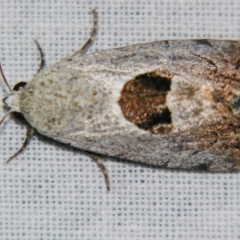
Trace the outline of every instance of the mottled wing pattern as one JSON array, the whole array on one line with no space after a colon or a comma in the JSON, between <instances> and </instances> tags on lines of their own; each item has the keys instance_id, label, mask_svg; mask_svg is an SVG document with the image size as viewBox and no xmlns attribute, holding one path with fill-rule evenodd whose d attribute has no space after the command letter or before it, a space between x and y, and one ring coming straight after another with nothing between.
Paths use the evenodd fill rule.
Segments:
<instances>
[{"instance_id":1,"label":"mottled wing pattern","mask_svg":"<svg viewBox=\"0 0 240 240\"><path fill-rule=\"evenodd\" d=\"M69 102L74 102L74 107L66 102L61 103L61 107L52 124L48 115L46 123L52 130L46 129L44 125L38 128L36 124L32 124L38 131L59 141L90 151L165 167L208 169L217 171L239 169L239 137L240 57L240 43L235 41L204 40L162 41L136 45L99 52L82 56L77 54L62 60L51 68L51 72L56 71L58 75L64 76L59 83L69 84L68 91L71 95ZM52 102L56 102L62 93L61 89L55 93L56 97ZM53 73L48 74L50 79L57 79ZM66 117L63 124L60 120L64 113ZM69 116L75 108L74 117ZM46 90L39 86L41 92ZM58 125L54 124L58 120Z\"/></svg>"}]
</instances>

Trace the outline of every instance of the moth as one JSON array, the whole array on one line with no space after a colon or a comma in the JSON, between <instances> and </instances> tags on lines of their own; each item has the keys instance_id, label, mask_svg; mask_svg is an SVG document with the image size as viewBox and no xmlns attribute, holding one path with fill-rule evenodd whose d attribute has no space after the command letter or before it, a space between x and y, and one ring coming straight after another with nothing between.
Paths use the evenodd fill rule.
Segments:
<instances>
[{"instance_id":1,"label":"moth","mask_svg":"<svg viewBox=\"0 0 240 240\"><path fill-rule=\"evenodd\" d=\"M89 54L84 54L91 44L97 31L97 13L93 9L94 25L90 38L82 48L73 54L48 67L44 68L42 63L38 73L27 83L19 83L3 100L5 106L11 109L2 119L1 123L9 113L20 113L28 123L27 136L22 148L14 156L20 152L26 144L35 130L41 134L58 141L89 152L96 159L104 174L108 189L109 181L107 171L101 160L101 155L111 156L165 168L192 169L215 171L231 171L240 169L240 41L199 39L193 40L170 40L158 41L107 50ZM36 43L41 53L41 49L36 41ZM8 85L2 72L3 79Z\"/></svg>"}]
</instances>

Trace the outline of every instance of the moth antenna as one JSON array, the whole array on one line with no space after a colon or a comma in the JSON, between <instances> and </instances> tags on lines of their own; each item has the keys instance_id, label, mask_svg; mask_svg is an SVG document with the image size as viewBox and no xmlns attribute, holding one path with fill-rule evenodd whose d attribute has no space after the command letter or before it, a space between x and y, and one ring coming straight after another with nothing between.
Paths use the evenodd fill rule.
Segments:
<instances>
[{"instance_id":1,"label":"moth antenna","mask_svg":"<svg viewBox=\"0 0 240 240\"><path fill-rule=\"evenodd\" d=\"M6 164L8 163L19 154L24 150L33 134L34 134L34 128L30 127L28 127L26 132L26 136L24 141L22 145L17 151L16 153L15 153L4 162Z\"/></svg>"},{"instance_id":2,"label":"moth antenna","mask_svg":"<svg viewBox=\"0 0 240 240\"><path fill-rule=\"evenodd\" d=\"M67 59L67 60L71 60L71 58L72 58L79 54L82 55L89 49L95 39L96 35L97 35L98 27L98 15L96 9L94 9L96 8L92 9L93 19L93 25L92 30L90 36L84 45L71 56L68 58Z\"/></svg>"},{"instance_id":3,"label":"moth antenna","mask_svg":"<svg viewBox=\"0 0 240 240\"><path fill-rule=\"evenodd\" d=\"M6 117L12 113L14 112L12 111L10 111L6 113L0 120L0 126L2 124Z\"/></svg>"},{"instance_id":4,"label":"moth antenna","mask_svg":"<svg viewBox=\"0 0 240 240\"><path fill-rule=\"evenodd\" d=\"M33 39L33 40L36 45L40 55L40 61L39 66L37 72L38 73L44 68L46 61L45 63L44 52L42 51L42 47L41 49L40 45L36 39Z\"/></svg>"},{"instance_id":5,"label":"moth antenna","mask_svg":"<svg viewBox=\"0 0 240 240\"><path fill-rule=\"evenodd\" d=\"M7 81L3 72L1 64L0 65L0 72L3 79L5 83L5 84L9 90L10 92L14 92L13 91L9 85Z\"/></svg>"}]
</instances>

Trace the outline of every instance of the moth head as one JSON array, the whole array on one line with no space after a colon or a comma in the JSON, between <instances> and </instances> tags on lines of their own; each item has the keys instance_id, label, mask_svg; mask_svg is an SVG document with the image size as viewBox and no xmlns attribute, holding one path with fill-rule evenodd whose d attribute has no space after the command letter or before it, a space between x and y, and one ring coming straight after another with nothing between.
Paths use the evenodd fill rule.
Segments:
<instances>
[{"instance_id":1,"label":"moth head","mask_svg":"<svg viewBox=\"0 0 240 240\"><path fill-rule=\"evenodd\" d=\"M10 109L0 121L0 125L2 123L6 116L7 116L12 113L17 119L22 120L24 119L23 115L21 114L20 105L20 94L21 92L24 88L27 83L25 82L20 82L16 84L13 88L10 87L4 75L0 64L0 72L3 79L9 91L9 94L5 97L2 100L4 104L5 107Z\"/></svg>"},{"instance_id":2,"label":"moth head","mask_svg":"<svg viewBox=\"0 0 240 240\"><path fill-rule=\"evenodd\" d=\"M0 126L4 120L8 115L12 114L18 119L23 120L26 122L24 117L21 113L20 106L20 98L21 92L24 88L27 83L25 82L20 82L18 83L11 89L4 75L0 63L0 73L6 85L9 90L9 94L5 97L3 99L4 106L11 109L0 119ZM11 156L4 162L7 163L14 158L20 153L21 153L26 146L31 137L34 133L34 128L28 126L27 128L26 135L25 139L21 147Z\"/></svg>"}]
</instances>

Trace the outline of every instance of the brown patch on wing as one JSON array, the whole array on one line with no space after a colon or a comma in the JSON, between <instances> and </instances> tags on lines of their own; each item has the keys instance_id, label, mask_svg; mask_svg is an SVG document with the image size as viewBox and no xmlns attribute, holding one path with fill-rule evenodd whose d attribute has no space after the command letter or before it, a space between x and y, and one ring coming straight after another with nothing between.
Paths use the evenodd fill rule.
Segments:
<instances>
[{"instance_id":1,"label":"brown patch on wing","mask_svg":"<svg viewBox=\"0 0 240 240\"><path fill-rule=\"evenodd\" d=\"M195 42L199 45L205 45L211 47L212 47L212 45L208 39L196 39Z\"/></svg>"},{"instance_id":2,"label":"brown patch on wing","mask_svg":"<svg viewBox=\"0 0 240 240\"><path fill-rule=\"evenodd\" d=\"M236 62L235 67L235 69L239 69L240 67L240 60L239 58Z\"/></svg>"},{"instance_id":3,"label":"brown patch on wing","mask_svg":"<svg viewBox=\"0 0 240 240\"><path fill-rule=\"evenodd\" d=\"M167 106L165 105L166 101L167 94L171 87L171 79L167 77L161 75L156 71L143 74L137 76L133 79L128 81L124 86L122 90L120 98L118 102L122 110L123 114L127 120L133 123L142 129L147 130L155 134L162 133L166 133L170 131L172 127L171 113Z\"/></svg>"}]
</instances>

